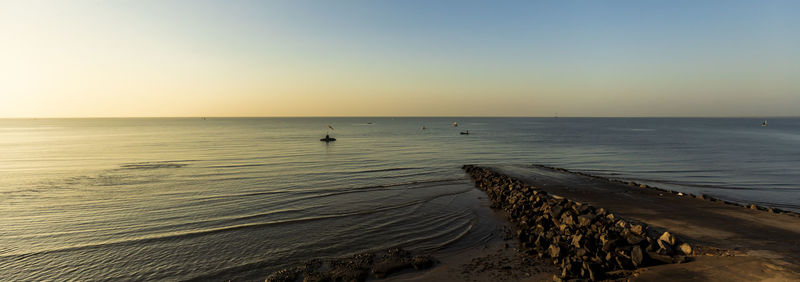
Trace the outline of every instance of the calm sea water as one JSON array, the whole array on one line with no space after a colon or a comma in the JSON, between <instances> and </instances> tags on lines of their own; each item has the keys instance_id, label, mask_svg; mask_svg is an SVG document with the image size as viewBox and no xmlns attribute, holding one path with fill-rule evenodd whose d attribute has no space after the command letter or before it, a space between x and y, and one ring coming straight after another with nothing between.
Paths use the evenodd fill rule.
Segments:
<instances>
[{"instance_id":1,"label":"calm sea water","mask_svg":"<svg viewBox=\"0 0 800 282\"><path fill-rule=\"evenodd\" d=\"M545 164L694 193L704 193L731 200L800 211L800 119L770 119L767 128L754 119L478 118L208 118L175 119L0 119L0 276L5 280L110 280L263 279L266 272L310 257L332 257L395 246L421 251L477 246L494 230L474 207L484 200L459 168L463 163ZM327 131L340 140L328 144L318 141ZM469 129L470 135L458 134Z\"/></svg>"}]
</instances>

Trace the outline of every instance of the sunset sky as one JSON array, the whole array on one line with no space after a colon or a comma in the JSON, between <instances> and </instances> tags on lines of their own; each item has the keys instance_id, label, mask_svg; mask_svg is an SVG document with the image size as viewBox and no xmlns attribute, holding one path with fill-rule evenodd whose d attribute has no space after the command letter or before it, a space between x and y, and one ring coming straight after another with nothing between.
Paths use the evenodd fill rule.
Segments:
<instances>
[{"instance_id":1,"label":"sunset sky","mask_svg":"<svg viewBox=\"0 0 800 282\"><path fill-rule=\"evenodd\" d=\"M800 1L294 1L0 1L0 117L335 116L554 116L696 116L800 116Z\"/></svg>"}]
</instances>

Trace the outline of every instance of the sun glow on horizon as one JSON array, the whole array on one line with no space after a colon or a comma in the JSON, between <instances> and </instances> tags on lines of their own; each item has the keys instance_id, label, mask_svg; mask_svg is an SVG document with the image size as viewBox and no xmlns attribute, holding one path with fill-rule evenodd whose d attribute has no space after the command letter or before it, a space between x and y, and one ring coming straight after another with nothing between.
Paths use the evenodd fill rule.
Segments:
<instances>
[{"instance_id":1,"label":"sun glow on horizon","mask_svg":"<svg viewBox=\"0 0 800 282\"><path fill-rule=\"evenodd\" d=\"M0 117L338 116L551 116L556 112L563 116L767 116L796 115L800 110L800 35L800 4L791 1L735 2L653 1L614 1L606 3L508 2L502 4L437 1L372 2L276 1L265 3L246 1L0 1Z\"/></svg>"}]
</instances>

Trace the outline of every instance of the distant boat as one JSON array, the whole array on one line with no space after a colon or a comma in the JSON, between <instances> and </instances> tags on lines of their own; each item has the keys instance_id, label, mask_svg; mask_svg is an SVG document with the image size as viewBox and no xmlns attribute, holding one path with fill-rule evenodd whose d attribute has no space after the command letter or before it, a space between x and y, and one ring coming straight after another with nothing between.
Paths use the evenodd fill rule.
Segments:
<instances>
[{"instance_id":1,"label":"distant boat","mask_svg":"<svg viewBox=\"0 0 800 282\"><path fill-rule=\"evenodd\" d=\"M767 125L767 120L764 120L762 124L761 125L762 127L766 127Z\"/></svg>"},{"instance_id":2,"label":"distant boat","mask_svg":"<svg viewBox=\"0 0 800 282\"><path fill-rule=\"evenodd\" d=\"M325 143L330 142L336 141L336 138L333 138L328 135L326 135L325 138L320 139L320 141L327 142Z\"/></svg>"},{"instance_id":3,"label":"distant boat","mask_svg":"<svg viewBox=\"0 0 800 282\"><path fill-rule=\"evenodd\" d=\"M465 131L460 132L461 135L469 135L469 130Z\"/></svg>"},{"instance_id":4,"label":"distant boat","mask_svg":"<svg viewBox=\"0 0 800 282\"><path fill-rule=\"evenodd\" d=\"M421 126L420 130L424 130L427 128L424 126L425 125Z\"/></svg>"},{"instance_id":5,"label":"distant boat","mask_svg":"<svg viewBox=\"0 0 800 282\"><path fill-rule=\"evenodd\" d=\"M458 126L457 122L454 122L452 123L453 127L458 127Z\"/></svg>"},{"instance_id":6,"label":"distant boat","mask_svg":"<svg viewBox=\"0 0 800 282\"><path fill-rule=\"evenodd\" d=\"M368 122L369 123L366 123L370 125L374 123L372 122Z\"/></svg>"}]
</instances>

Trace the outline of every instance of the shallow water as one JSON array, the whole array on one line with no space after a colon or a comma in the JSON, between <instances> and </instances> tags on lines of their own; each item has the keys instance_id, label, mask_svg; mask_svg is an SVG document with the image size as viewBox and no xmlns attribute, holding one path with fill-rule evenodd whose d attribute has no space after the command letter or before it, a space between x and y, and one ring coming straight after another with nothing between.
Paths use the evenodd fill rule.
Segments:
<instances>
[{"instance_id":1,"label":"shallow water","mask_svg":"<svg viewBox=\"0 0 800 282\"><path fill-rule=\"evenodd\" d=\"M257 118L245 119L0 119L0 277L12 280L181 280L197 278L263 279L264 273L284 265L312 257L332 257L399 245L417 251L465 248L482 243L495 228L474 209L482 197L459 168L466 163L531 163L544 164L694 193L704 193L731 200L800 211L800 119L769 119L769 127L760 127L761 120L746 119L449 118ZM328 144L318 140L328 131L339 140Z\"/></svg>"}]
</instances>

